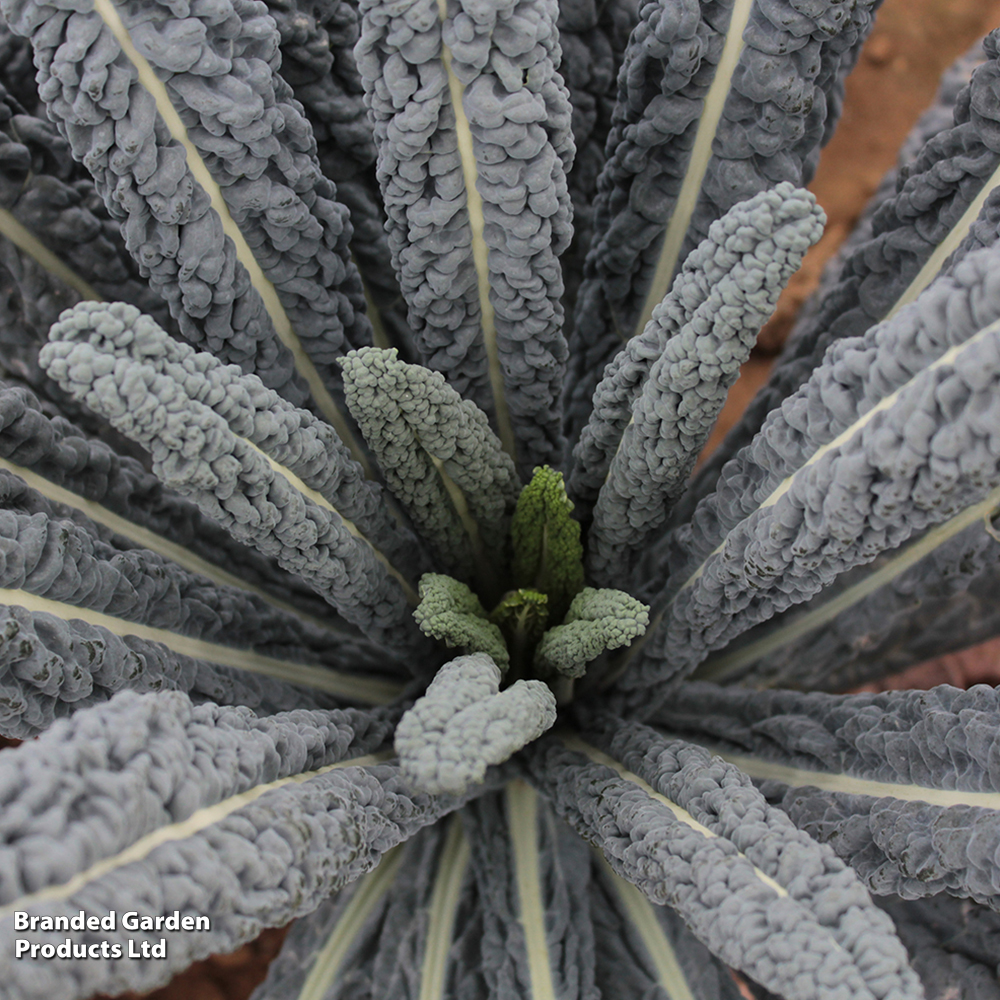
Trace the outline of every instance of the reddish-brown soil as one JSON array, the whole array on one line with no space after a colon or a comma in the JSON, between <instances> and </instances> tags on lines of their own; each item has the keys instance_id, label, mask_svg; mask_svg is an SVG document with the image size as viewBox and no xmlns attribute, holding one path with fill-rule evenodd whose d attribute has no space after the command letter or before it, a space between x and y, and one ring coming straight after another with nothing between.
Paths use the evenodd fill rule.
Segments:
<instances>
[{"instance_id":1,"label":"reddish-brown soil","mask_svg":"<svg viewBox=\"0 0 1000 1000\"><path fill-rule=\"evenodd\" d=\"M759 346L734 389L710 448L719 440L766 377L774 355L790 329L799 306L816 286L823 266L850 231L885 171L893 165L899 146L922 111L932 102L941 72L982 34L1000 25L1000 0L886 0L876 26L847 85L847 98L840 128L825 152L812 187L829 218L828 230L786 290L775 316L762 333ZM244 1000L264 976L287 931L273 928L231 955L214 956L192 967L165 987L147 995L152 1000ZM963 685L1000 680L1000 645L1000 640L914 669L883 683L882 687L925 687L944 682Z\"/></svg>"},{"instance_id":2,"label":"reddish-brown soil","mask_svg":"<svg viewBox=\"0 0 1000 1000\"><path fill-rule=\"evenodd\" d=\"M215 955L194 964L184 972L178 975L166 986L141 996L148 1000L245 1000L265 976L269 965L281 948L289 927L267 929L256 939L232 953ZM120 995L119 1000L139 1000L140 994L128 993ZM99 995L92 1000L112 1000Z\"/></svg>"},{"instance_id":3,"label":"reddish-brown soil","mask_svg":"<svg viewBox=\"0 0 1000 1000\"><path fill-rule=\"evenodd\" d=\"M706 447L706 454L713 450L766 379L774 357L790 331L799 308L817 286L822 269L848 235L885 173L894 165L899 147L922 112L932 103L943 71L985 33L1000 25L1000 0L886 0L856 67L849 78L842 118L834 137L824 151L811 188L829 218L824 236L806 257L801 269L791 280L772 318L759 337L758 346L729 395L729 400Z\"/></svg>"}]
</instances>

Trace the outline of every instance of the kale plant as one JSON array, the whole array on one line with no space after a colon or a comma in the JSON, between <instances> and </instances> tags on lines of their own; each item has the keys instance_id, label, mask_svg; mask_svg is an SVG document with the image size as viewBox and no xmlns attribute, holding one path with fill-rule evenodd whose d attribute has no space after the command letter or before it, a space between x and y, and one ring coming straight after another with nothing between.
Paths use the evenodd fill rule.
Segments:
<instances>
[{"instance_id":1,"label":"kale plant","mask_svg":"<svg viewBox=\"0 0 1000 1000\"><path fill-rule=\"evenodd\" d=\"M695 474L695 461L757 335L825 220L805 186L839 115L844 81L872 24L876 0L389 0L0 0L0 677L0 733L29 741L0 755L0 996L62 1000L155 987L194 961L296 920L257 1000L736 1000L735 968L759 996L800 1000L1000 1000L1000 698L993 688L843 695L854 685L999 632L1000 543L1000 36L957 65L795 332L771 379L714 458ZM59 924L80 911L208 916L208 931L165 930L166 959L48 959L45 949L127 945L128 930L80 931Z\"/></svg>"}]
</instances>

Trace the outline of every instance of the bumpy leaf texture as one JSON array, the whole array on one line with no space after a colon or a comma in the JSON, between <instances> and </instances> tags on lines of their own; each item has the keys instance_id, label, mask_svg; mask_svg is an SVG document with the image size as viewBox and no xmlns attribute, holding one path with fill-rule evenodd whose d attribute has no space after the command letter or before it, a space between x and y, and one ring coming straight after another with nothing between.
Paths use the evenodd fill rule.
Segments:
<instances>
[{"instance_id":1,"label":"bumpy leaf texture","mask_svg":"<svg viewBox=\"0 0 1000 1000\"><path fill-rule=\"evenodd\" d=\"M609 158L600 177L594 215L594 236L576 306L574 369L567 402L568 432L575 439L590 409L590 398L603 367L633 334L640 332L686 256L708 232L711 223L735 204L783 180L805 185L814 171L820 145L828 138L840 108L843 81L870 26L876 3L754 3L737 0L666 0L644 6L618 79L618 100L608 141Z\"/></svg>"},{"instance_id":2,"label":"bumpy leaf texture","mask_svg":"<svg viewBox=\"0 0 1000 1000\"><path fill-rule=\"evenodd\" d=\"M839 114L842 84L876 13L869 0L573 0L0 0L0 735L36 739L0 752L0 990L12 1000L73 1000L155 987L200 957L237 948L266 928L296 920L258 1000L737 1000L736 969L759 995L794 1000L996 1000L1000 952L1000 706L992 688L866 695L836 693L938 651L998 633L1000 462L999 37L961 61L808 310L759 401L686 493L692 465L741 363L823 221L805 185ZM208 917L208 931L166 931L167 959L48 959L46 949L94 943L67 918L112 910ZM126 948L122 925L101 936Z\"/></svg>"}]
</instances>

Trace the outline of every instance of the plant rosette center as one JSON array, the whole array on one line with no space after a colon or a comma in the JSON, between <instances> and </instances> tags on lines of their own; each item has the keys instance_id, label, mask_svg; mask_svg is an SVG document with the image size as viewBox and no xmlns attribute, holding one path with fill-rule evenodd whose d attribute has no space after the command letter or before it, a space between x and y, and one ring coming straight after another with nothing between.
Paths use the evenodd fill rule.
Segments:
<instances>
[{"instance_id":1,"label":"plant rosette center","mask_svg":"<svg viewBox=\"0 0 1000 1000\"><path fill-rule=\"evenodd\" d=\"M585 587L580 525L572 517L573 506L566 495L562 475L546 466L535 469L531 482L520 492L509 526L510 577L515 584L489 612L468 583L441 573L424 573L419 582L420 602L413 615L422 632L451 648L461 648L466 655L449 662L437 674L423 697L404 715L397 732L396 749L413 784L423 790L457 792L484 776L487 765L501 762L554 725L558 705L572 701L575 681L584 676L588 665L606 651L629 645L649 625L649 608L622 590Z\"/></svg>"}]
</instances>

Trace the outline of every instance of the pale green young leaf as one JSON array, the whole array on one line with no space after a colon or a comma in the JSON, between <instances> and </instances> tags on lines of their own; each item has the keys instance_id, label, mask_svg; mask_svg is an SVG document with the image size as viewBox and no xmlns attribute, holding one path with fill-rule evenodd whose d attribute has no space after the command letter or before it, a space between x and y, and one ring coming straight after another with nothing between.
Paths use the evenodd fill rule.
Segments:
<instances>
[{"instance_id":1,"label":"pale green young leaf","mask_svg":"<svg viewBox=\"0 0 1000 1000\"><path fill-rule=\"evenodd\" d=\"M649 607L622 591L586 587L573 599L563 623L547 631L535 651L534 665L545 675L556 673L572 678L579 678L585 673L587 664L606 650L621 648L643 634L649 623Z\"/></svg>"},{"instance_id":2,"label":"pale green young leaf","mask_svg":"<svg viewBox=\"0 0 1000 1000\"><path fill-rule=\"evenodd\" d=\"M584 580L583 555L579 524L571 517L573 506L566 493L562 474L544 465L535 469L532 480L520 493L511 526L513 550L513 574L515 586L542 591L549 597L550 622L559 623L565 614L573 597L582 589Z\"/></svg>"},{"instance_id":3,"label":"pale green young leaf","mask_svg":"<svg viewBox=\"0 0 1000 1000\"><path fill-rule=\"evenodd\" d=\"M464 583L442 574L428 573L421 578L419 585L420 603L413 613L420 630L449 647L462 647L466 653L480 652L490 656L503 673L511 662L501 629L490 620L479 599Z\"/></svg>"}]
</instances>

